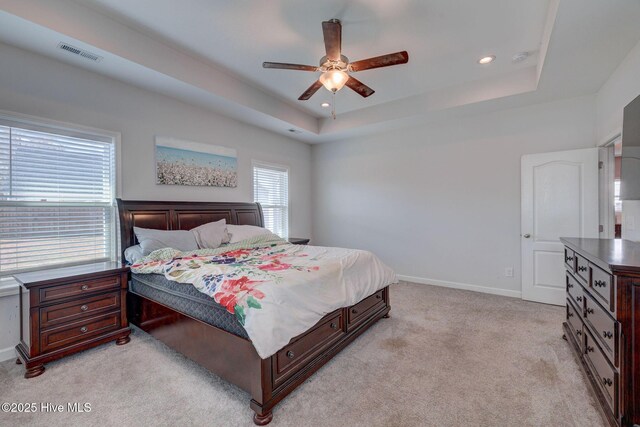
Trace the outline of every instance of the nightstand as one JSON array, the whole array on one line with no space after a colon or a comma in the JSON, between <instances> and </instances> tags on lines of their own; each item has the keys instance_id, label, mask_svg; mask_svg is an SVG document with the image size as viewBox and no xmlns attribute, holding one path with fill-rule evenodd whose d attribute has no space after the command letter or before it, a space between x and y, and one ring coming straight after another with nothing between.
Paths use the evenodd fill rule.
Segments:
<instances>
[{"instance_id":1,"label":"nightstand","mask_svg":"<svg viewBox=\"0 0 640 427\"><path fill-rule=\"evenodd\" d=\"M288 240L289 243L296 245L306 245L309 243L310 239L308 238L303 238L289 237Z\"/></svg>"},{"instance_id":2,"label":"nightstand","mask_svg":"<svg viewBox=\"0 0 640 427\"><path fill-rule=\"evenodd\" d=\"M129 340L130 331L126 315L126 295L129 269L116 262L106 262L70 267L48 269L13 275L20 285L20 341L16 348L18 355L17 363L25 363L25 378L32 378L42 374L45 369L45 363L115 340L118 345L126 344Z\"/></svg>"}]
</instances>

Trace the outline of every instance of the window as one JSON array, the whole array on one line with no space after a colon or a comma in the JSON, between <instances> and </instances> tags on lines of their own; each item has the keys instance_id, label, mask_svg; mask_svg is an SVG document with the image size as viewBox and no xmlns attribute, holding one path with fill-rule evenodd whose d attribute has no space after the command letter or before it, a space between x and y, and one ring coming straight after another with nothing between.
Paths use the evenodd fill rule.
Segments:
<instances>
[{"instance_id":1,"label":"window","mask_svg":"<svg viewBox=\"0 0 640 427\"><path fill-rule=\"evenodd\" d=\"M253 167L253 177L254 201L260 203L262 207L265 221L265 228L285 239L288 237L288 177L289 173L287 167L262 163L254 162Z\"/></svg>"},{"instance_id":2,"label":"window","mask_svg":"<svg viewBox=\"0 0 640 427\"><path fill-rule=\"evenodd\" d=\"M115 218L113 205L115 182L115 149L114 138L97 135L89 135L56 130L52 128L8 122L0 119L0 276L57 265L69 265L115 259L116 246L115 233Z\"/></svg>"}]
</instances>

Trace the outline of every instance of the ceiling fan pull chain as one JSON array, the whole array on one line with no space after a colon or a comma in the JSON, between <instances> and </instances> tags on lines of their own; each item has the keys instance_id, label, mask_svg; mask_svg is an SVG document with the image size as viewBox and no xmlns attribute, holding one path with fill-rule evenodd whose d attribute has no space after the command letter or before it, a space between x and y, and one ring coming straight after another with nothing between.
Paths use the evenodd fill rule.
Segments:
<instances>
[{"instance_id":1,"label":"ceiling fan pull chain","mask_svg":"<svg viewBox=\"0 0 640 427\"><path fill-rule=\"evenodd\" d=\"M336 119L335 104L335 92L332 92L332 116L334 120Z\"/></svg>"}]
</instances>

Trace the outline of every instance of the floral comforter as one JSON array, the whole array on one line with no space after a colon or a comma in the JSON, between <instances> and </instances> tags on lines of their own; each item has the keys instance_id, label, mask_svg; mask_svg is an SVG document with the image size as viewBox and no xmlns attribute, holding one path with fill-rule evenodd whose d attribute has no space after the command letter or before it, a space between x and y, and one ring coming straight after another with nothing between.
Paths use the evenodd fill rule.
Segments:
<instances>
[{"instance_id":1,"label":"floral comforter","mask_svg":"<svg viewBox=\"0 0 640 427\"><path fill-rule=\"evenodd\" d=\"M370 252L348 249L293 245L274 235L263 235L221 248L182 252L172 249L164 249L153 252L130 268L134 273L151 274L163 274L167 279L193 285L200 291L211 297L233 314L243 326L260 356L266 358L274 354L296 336L307 330L327 314L341 307L352 305L382 288L396 281L394 272Z\"/></svg>"}]
</instances>

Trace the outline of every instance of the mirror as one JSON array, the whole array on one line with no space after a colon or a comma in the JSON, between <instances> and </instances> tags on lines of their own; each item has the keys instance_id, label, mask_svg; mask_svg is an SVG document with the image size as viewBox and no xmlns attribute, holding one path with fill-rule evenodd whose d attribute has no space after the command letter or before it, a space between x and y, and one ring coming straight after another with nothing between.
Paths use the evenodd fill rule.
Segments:
<instances>
[{"instance_id":1,"label":"mirror","mask_svg":"<svg viewBox=\"0 0 640 427\"><path fill-rule=\"evenodd\" d=\"M624 113L622 139L622 146L620 162L620 198L622 206L621 231L622 238L629 240L640 241L640 95L624 108Z\"/></svg>"}]
</instances>

